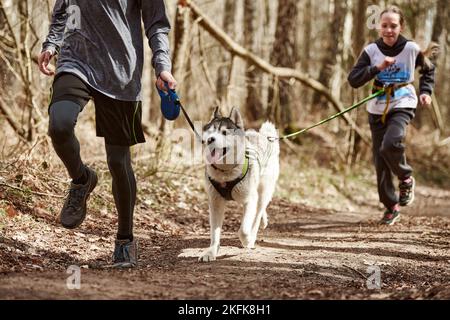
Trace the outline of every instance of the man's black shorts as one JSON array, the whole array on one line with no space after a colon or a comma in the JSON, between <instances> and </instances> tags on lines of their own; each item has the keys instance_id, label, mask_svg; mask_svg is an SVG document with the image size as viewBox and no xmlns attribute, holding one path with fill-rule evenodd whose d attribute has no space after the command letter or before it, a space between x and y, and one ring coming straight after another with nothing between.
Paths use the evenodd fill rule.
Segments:
<instances>
[{"instance_id":1,"label":"man's black shorts","mask_svg":"<svg viewBox=\"0 0 450 320\"><path fill-rule=\"evenodd\" d=\"M76 103L81 106L81 111L91 98L95 101L96 131L97 136L105 138L106 144L113 145L131 146L132 145L145 142L145 140L141 124L142 114L142 103L139 101L126 101L116 100L101 93L91 87L75 75L68 73L60 73L55 77L52 87L52 94L49 109L54 102L67 100Z\"/></svg>"}]
</instances>

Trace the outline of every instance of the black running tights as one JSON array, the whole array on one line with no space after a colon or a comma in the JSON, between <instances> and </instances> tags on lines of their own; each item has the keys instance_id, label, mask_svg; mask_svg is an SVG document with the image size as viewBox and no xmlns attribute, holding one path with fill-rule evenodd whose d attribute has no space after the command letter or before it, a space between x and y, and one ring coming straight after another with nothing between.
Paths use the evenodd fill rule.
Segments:
<instances>
[{"instance_id":1,"label":"black running tights","mask_svg":"<svg viewBox=\"0 0 450 320\"><path fill-rule=\"evenodd\" d=\"M136 182L131 163L130 150L129 146L106 145L106 151L108 167L112 177L112 190L118 214L118 228L117 239L131 239L133 236L133 215L136 197ZM51 105L49 111L49 132L55 151L66 167L71 178L75 180L81 176L85 167L80 156L80 146L75 134L74 130L81 107L76 102L68 101L58 101Z\"/></svg>"}]
</instances>

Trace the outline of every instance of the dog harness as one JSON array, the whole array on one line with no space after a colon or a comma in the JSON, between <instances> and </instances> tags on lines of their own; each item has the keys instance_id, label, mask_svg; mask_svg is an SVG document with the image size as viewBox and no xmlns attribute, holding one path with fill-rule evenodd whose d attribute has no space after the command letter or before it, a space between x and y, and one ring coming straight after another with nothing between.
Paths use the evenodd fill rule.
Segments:
<instances>
[{"instance_id":1,"label":"dog harness","mask_svg":"<svg viewBox=\"0 0 450 320\"><path fill-rule=\"evenodd\" d=\"M399 89L408 85L412 83L411 82L407 82L395 84L385 85L383 83L376 79L374 82L372 89L372 93L374 93L378 90L384 89L385 90L386 98L386 105L381 118L381 121L384 125L386 117L386 116L389 110L389 106L391 98L395 97L395 90Z\"/></svg>"},{"instance_id":2,"label":"dog harness","mask_svg":"<svg viewBox=\"0 0 450 320\"><path fill-rule=\"evenodd\" d=\"M210 177L208 176L209 180L216 190L226 201L233 200L232 193L233 188L245 178L249 170L249 158L247 153L246 153L243 167L241 176L240 176L234 180L225 182L226 183L221 183L214 180Z\"/></svg>"}]
</instances>

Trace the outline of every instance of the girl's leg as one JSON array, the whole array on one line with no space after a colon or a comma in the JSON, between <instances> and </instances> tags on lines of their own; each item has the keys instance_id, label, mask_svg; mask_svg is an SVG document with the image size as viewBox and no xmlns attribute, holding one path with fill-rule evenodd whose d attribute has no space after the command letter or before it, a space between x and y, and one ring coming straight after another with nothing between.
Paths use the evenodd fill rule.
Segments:
<instances>
[{"instance_id":1,"label":"girl's leg","mask_svg":"<svg viewBox=\"0 0 450 320\"><path fill-rule=\"evenodd\" d=\"M386 132L387 127L380 122L381 116L377 115L369 114L369 120L372 136L372 144L373 161L375 166L377 179L377 186L380 202L382 202L386 208L390 208L398 203L398 199L395 188L393 184L393 179L391 171L387 163L380 152Z\"/></svg>"},{"instance_id":2,"label":"girl's leg","mask_svg":"<svg viewBox=\"0 0 450 320\"><path fill-rule=\"evenodd\" d=\"M408 164L406 160L404 140L406 135L406 130L407 126L413 117L414 115L413 111L408 109L403 111L403 110L396 111L389 116L386 123L386 132L383 139L380 151L383 158L386 162L393 173L402 181L408 178L412 175L412 168Z\"/></svg>"}]
</instances>

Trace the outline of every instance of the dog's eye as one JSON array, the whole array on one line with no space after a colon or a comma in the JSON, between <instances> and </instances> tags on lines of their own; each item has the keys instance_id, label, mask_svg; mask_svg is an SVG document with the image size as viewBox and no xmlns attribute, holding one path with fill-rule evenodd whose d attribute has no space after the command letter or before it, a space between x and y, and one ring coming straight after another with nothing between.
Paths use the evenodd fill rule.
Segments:
<instances>
[{"instance_id":1,"label":"dog's eye","mask_svg":"<svg viewBox=\"0 0 450 320\"><path fill-rule=\"evenodd\" d=\"M222 135L226 135L227 133L227 131L226 130L222 130L221 134L222 132Z\"/></svg>"}]
</instances>

